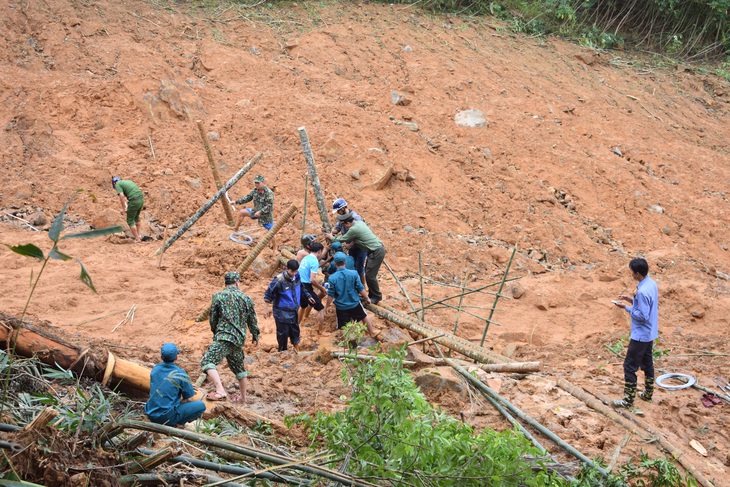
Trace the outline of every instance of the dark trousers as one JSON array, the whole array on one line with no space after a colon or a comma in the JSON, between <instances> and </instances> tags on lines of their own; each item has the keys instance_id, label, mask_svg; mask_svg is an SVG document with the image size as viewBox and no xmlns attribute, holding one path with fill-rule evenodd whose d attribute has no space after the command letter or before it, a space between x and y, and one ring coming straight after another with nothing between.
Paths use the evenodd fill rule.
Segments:
<instances>
[{"instance_id":1,"label":"dark trousers","mask_svg":"<svg viewBox=\"0 0 730 487\"><path fill-rule=\"evenodd\" d=\"M372 251L368 252L365 270L365 277L368 290L368 295L371 300L377 302L382 300L382 294L380 291L377 276L386 254L386 250L384 246L382 246Z\"/></svg>"},{"instance_id":2,"label":"dark trousers","mask_svg":"<svg viewBox=\"0 0 730 487\"><path fill-rule=\"evenodd\" d=\"M361 250L354 245L349 251L349 255L354 258L354 263L356 272L361 276L365 273L365 263L367 256L367 251Z\"/></svg>"},{"instance_id":3,"label":"dark trousers","mask_svg":"<svg viewBox=\"0 0 730 487\"><path fill-rule=\"evenodd\" d=\"M300 328L298 323L284 322L275 319L277 340L278 346L278 351L284 351L288 349L288 343L290 339L292 345L295 346L300 343Z\"/></svg>"},{"instance_id":4,"label":"dark trousers","mask_svg":"<svg viewBox=\"0 0 730 487\"><path fill-rule=\"evenodd\" d=\"M649 342L641 342L632 339L629 343L623 366L624 368L624 376L625 382L636 384L638 379L636 373L640 368L644 373L646 378L654 378L653 351L653 341Z\"/></svg>"}]
</instances>

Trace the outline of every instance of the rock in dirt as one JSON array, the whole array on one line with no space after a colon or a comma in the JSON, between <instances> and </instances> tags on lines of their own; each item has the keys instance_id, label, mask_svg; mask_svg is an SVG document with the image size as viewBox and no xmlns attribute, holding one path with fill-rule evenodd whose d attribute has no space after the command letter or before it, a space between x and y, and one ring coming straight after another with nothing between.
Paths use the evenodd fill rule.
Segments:
<instances>
[{"instance_id":1,"label":"rock in dirt","mask_svg":"<svg viewBox=\"0 0 730 487\"><path fill-rule=\"evenodd\" d=\"M93 217L90 224L92 229L97 229L109 227L121 224L120 223L120 219L122 218L118 211L115 211L110 208L107 208L100 214Z\"/></svg>"},{"instance_id":2,"label":"rock in dirt","mask_svg":"<svg viewBox=\"0 0 730 487\"><path fill-rule=\"evenodd\" d=\"M486 120L484 114L481 110L475 109L470 109L468 110L464 110L459 112L454 116L454 120L457 126L461 126L473 128L478 127L482 127L486 125Z\"/></svg>"},{"instance_id":3,"label":"rock in dirt","mask_svg":"<svg viewBox=\"0 0 730 487\"><path fill-rule=\"evenodd\" d=\"M439 367L422 371L415 379L415 383L426 393L429 391L437 393L450 392L454 392L464 397L467 397L467 392L461 380L450 367Z\"/></svg>"},{"instance_id":4,"label":"rock in dirt","mask_svg":"<svg viewBox=\"0 0 730 487\"><path fill-rule=\"evenodd\" d=\"M383 330L380 336L381 341L389 343L405 343L411 341L411 337L409 335L399 328L394 327L390 327Z\"/></svg>"},{"instance_id":5,"label":"rock in dirt","mask_svg":"<svg viewBox=\"0 0 730 487\"><path fill-rule=\"evenodd\" d=\"M391 89L391 101L394 105L403 106L407 106L411 104L413 100L412 99L411 93L399 92Z\"/></svg>"},{"instance_id":6,"label":"rock in dirt","mask_svg":"<svg viewBox=\"0 0 730 487\"><path fill-rule=\"evenodd\" d=\"M413 345L408 347L407 348L407 355L406 359L414 361L418 364L431 364L435 363L435 359L432 357L424 353L420 350L419 345Z\"/></svg>"}]
</instances>

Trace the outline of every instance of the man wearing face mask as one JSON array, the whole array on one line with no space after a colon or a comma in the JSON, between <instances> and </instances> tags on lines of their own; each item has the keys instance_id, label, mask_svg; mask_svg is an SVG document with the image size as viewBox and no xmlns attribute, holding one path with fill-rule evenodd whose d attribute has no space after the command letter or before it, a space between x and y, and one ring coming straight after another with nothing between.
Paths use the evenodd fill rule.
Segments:
<instances>
[{"instance_id":1,"label":"man wearing face mask","mask_svg":"<svg viewBox=\"0 0 730 487\"><path fill-rule=\"evenodd\" d=\"M302 294L314 305L314 301L305 287L301 285L301 280L298 273L299 265L297 261L292 259L287 262L286 270L272 279L264 295L265 302L273 307L264 311L264 318L268 318L273 313L277 333L278 351L281 352L287 350L289 340L294 350L298 351L297 346L300 342L300 330L298 318L298 312Z\"/></svg>"}]
</instances>

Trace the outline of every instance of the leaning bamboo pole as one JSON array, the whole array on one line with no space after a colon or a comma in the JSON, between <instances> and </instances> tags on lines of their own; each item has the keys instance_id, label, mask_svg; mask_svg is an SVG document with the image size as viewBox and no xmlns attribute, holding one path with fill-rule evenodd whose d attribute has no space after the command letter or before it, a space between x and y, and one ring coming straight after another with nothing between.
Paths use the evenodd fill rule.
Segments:
<instances>
[{"instance_id":1,"label":"leaning bamboo pole","mask_svg":"<svg viewBox=\"0 0 730 487\"><path fill-rule=\"evenodd\" d=\"M308 169L309 178L311 182L322 224L322 227L325 233L330 233L332 229L329 218L322 191L321 185L317 171L311 146L305 127L301 126L298 130L301 143Z\"/></svg>"},{"instance_id":2,"label":"leaning bamboo pole","mask_svg":"<svg viewBox=\"0 0 730 487\"><path fill-rule=\"evenodd\" d=\"M432 339L433 341L481 363L498 363L503 361L487 350L467 342L465 343L455 340L453 336L440 330L431 329L430 327L426 327L391 311L387 310L381 306L367 303L363 305L369 310L381 317L399 325L424 337L432 336L435 332L444 334L444 336Z\"/></svg>"},{"instance_id":3,"label":"leaning bamboo pole","mask_svg":"<svg viewBox=\"0 0 730 487\"><path fill-rule=\"evenodd\" d=\"M208 136L205 131L202 120L197 120L196 122L208 160L209 164L211 168L216 186L218 190L222 187L218 167L213 155L210 145L208 141ZM228 225L232 227L235 223L231 205L227 198L221 198L221 202L225 213Z\"/></svg>"},{"instance_id":4,"label":"leaning bamboo pole","mask_svg":"<svg viewBox=\"0 0 730 487\"><path fill-rule=\"evenodd\" d=\"M259 153L248 162L221 188L203 205L174 233L164 244L158 251L158 254L163 253L174 243L195 223L234 185L261 160L263 154Z\"/></svg>"},{"instance_id":5,"label":"leaning bamboo pole","mask_svg":"<svg viewBox=\"0 0 730 487\"><path fill-rule=\"evenodd\" d=\"M500 286L495 297L493 305L489 315L486 321L484 330L480 345L483 346L490 324L500 296L504 287L513 259L516 253L516 245L513 250L507 265L502 279L500 283Z\"/></svg>"},{"instance_id":6,"label":"leaning bamboo pole","mask_svg":"<svg viewBox=\"0 0 730 487\"><path fill-rule=\"evenodd\" d=\"M434 327L409 316L405 316L398 311L380 303L376 306L366 304L365 306L377 314L381 311L386 312L390 315L394 316L403 322L407 322L414 326L427 330L428 333L422 336L444 333L444 330ZM512 363L514 360L495 353L476 344L466 339L450 334L446 334L449 340L459 344L464 348L468 348L490 357L490 359L487 363ZM379 314L382 318L389 319L389 317ZM393 322L399 325L406 327L398 322ZM418 332L415 333L423 334Z\"/></svg>"},{"instance_id":7,"label":"leaning bamboo pole","mask_svg":"<svg viewBox=\"0 0 730 487\"><path fill-rule=\"evenodd\" d=\"M655 437L660 446L674 458L678 462L704 487L714 487L714 484L704 477L686 457L682 451L674 445L660 432L643 420L634 415L621 416L613 409L604 405L611 403L608 399L593 391L589 392L574 385L562 378L557 380L557 385L577 398L583 401L592 408L602 413L611 419L625 427L628 431L643 437L651 436Z\"/></svg>"},{"instance_id":8,"label":"leaning bamboo pole","mask_svg":"<svg viewBox=\"0 0 730 487\"><path fill-rule=\"evenodd\" d=\"M605 470L543 425L519 409L482 382L475 378L463 367L451 359L445 359L447 363L453 367L458 372L482 392L487 394L500 403L505 407L513 414L530 425L566 451L585 464L599 472L603 477L607 477L608 473Z\"/></svg>"},{"instance_id":9,"label":"leaning bamboo pole","mask_svg":"<svg viewBox=\"0 0 730 487\"><path fill-rule=\"evenodd\" d=\"M276 234L287 222L294 214L297 209L293 203L284 212L274 225L254 247L241 264L237 270L239 274L243 274L253 262L260 253L269 243ZM211 305L209 305L197 316L195 321L199 322L207 319L210 313Z\"/></svg>"},{"instance_id":10,"label":"leaning bamboo pole","mask_svg":"<svg viewBox=\"0 0 730 487\"><path fill-rule=\"evenodd\" d=\"M295 459L281 455L214 438L194 432L167 426L135 420L126 420L116 423L121 427L127 429L135 429L160 433L173 437L181 438L208 446L220 448L251 457L277 465L287 465L291 468L315 475L346 485L356 487L377 487L376 485L311 463L292 463Z\"/></svg>"}]
</instances>

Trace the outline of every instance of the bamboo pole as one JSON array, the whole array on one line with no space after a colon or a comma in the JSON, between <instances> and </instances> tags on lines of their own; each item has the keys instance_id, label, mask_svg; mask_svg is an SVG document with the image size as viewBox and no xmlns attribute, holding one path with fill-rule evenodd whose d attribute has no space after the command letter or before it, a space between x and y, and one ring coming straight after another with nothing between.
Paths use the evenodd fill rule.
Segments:
<instances>
[{"instance_id":1,"label":"bamboo pole","mask_svg":"<svg viewBox=\"0 0 730 487\"><path fill-rule=\"evenodd\" d=\"M491 396L494 400L499 402L513 414L546 436L557 445L591 468L595 469L604 477L608 477L606 470L596 464L590 459L570 445L550 430L519 409L482 382L475 378L463 367L451 359L445 359L452 367L464 377L475 385L481 391Z\"/></svg>"},{"instance_id":2,"label":"bamboo pole","mask_svg":"<svg viewBox=\"0 0 730 487\"><path fill-rule=\"evenodd\" d=\"M316 167L313 154L307 132L304 126L298 128L298 130L303 152L307 163L308 171L320 216L322 223L322 227L325 233L331 233L332 230L323 195L321 186Z\"/></svg>"},{"instance_id":3,"label":"bamboo pole","mask_svg":"<svg viewBox=\"0 0 730 487\"><path fill-rule=\"evenodd\" d=\"M464 347L475 350L492 358L489 363L510 363L515 362L514 360L495 353L476 344L466 339L448 334L445 336ZM386 305L381 302L376 306L381 310L389 313L404 321L428 331L424 336L436 334L445 333L442 329L429 325L416 319L404 315L398 311ZM378 314L376 309L375 313ZM400 323L395 323L401 325Z\"/></svg>"},{"instance_id":4,"label":"bamboo pole","mask_svg":"<svg viewBox=\"0 0 730 487\"><path fill-rule=\"evenodd\" d=\"M208 446L220 448L251 457L277 465L291 464L295 459L235 443L209 437L209 436L185 430L157 424L133 420L118 421L118 425L125 428L149 431L164 434L168 436L181 438ZM322 477L346 485L356 487L377 487L376 485L323 467L308 463L290 465L291 468Z\"/></svg>"},{"instance_id":5,"label":"bamboo pole","mask_svg":"<svg viewBox=\"0 0 730 487\"><path fill-rule=\"evenodd\" d=\"M158 253L163 253L174 243L216 203L221 197L261 160L262 154L258 153L248 162L221 188L204 204L166 241L162 247L158 251Z\"/></svg>"},{"instance_id":6,"label":"bamboo pole","mask_svg":"<svg viewBox=\"0 0 730 487\"><path fill-rule=\"evenodd\" d=\"M202 460L184 455L180 455L169 460L169 463L175 464L177 463L222 473L237 475L248 474L256 478L260 478L269 480L273 482L290 484L291 485L310 485L309 481L304 480L294 477L281 475L276 473L265 472L256 474L254 470L248 468L231 465L226 465L208 461ZM138 451L143 454L148 455L155 453L154 450L139 448Z\"/></svg>"},{"instance_id":7,"label":"bamboo pole","mask_svg":"<svg viewBox=\"0 0 730 487\"><path fill-rule=\"evenodd\" d=\"M461 293L444 298L436 301L426 306L426 308L431 308L446 301L457 298L461 296L465 296L479 292L481 292L490 287L500 284L500 282L494 282L484 286L474 289L469 290L464 293ZM505 282L522 279L520 277L506 279ZM484 293L487 294L493 294L491 293Z\"/></svg>"},{"instance_id":8,"label":"bamboo pole","mask_svg":"<svg viewBox=\"0 0 730 487\"><path fill-rule=\"evenodd\" d=\"M476 364L461 360L453 359L465 367L477 367L485 372L512 373L531 373L540 372L542 367L541 362L521 362L490 364ZM437 364L443 364L446 362L436 357L435 362Z\"/></svg>"},{"instance_id":9,"label":"bamboo pole","mask_svg":"<svg viewBox=\"0 0 730 487\"><path fill-rule=\"evenodd\" d=\"M674 445L660 432L645 421L634 415L620 416L616 411L610 408L616 416L622 418L616 421L623 425L632 433L639 431L637 426L646 432L655 437L661 447L675 459L679 463L704 487L714 487L714 484L704 477L686 457L682 451ZM565 379L559 378L557 385L581 400L583 400L590 406L597 410L592 404L598 403L604 408L609 409L605 404L611 404L609 399L593 391L588 392L578 387L573 385ZM578 394L590 398L590 395L594 396L590 403L581 398ZM609 418L614 419L613 414Z\"/></svg>"},{"instance_id":10,"label":"bamboo pole","mask_svg":"<svg viewBox=\"0 0 730 487\"><path fill-rule=\"evenodd\" d=\"M387 262L384 259L383 263L389 271L402 291L408 302L413 311L416 312L416 309L409 295L399 279Z\"/></svg>"},{"instance_id":11,"label":"bamboo pole","mask_svg":"<svg viewBox=\"0 0 730 487\"><path fill-rule=\"evenodd\" d=\"M610 473L613 469L618 460L622 448L626 446L632 437L632 433L626 433L612 455L611 459L607 465L606 470Z\"/></svg>"},{"instance_id":12,"label":"bamboo pole","mask_svg":"<svg viewBox=\"0 0 730 487\"><path fill-rule=\"evenodd\" d=\"M501 295L505 283L514 257L516 253L516 245L513 249L512 253L506 267L505 272L498 291L495 297L494 303L485 324L485 328L483 334L480 345L483 346L491 321L492 317L497 305L498 300Z\"/></svg>"},{"instance_id":13,"label":"bamboo pole","mask_svg":"<svg viewBox=\"0 0 730 487\"><path fill-rule=\"evenodd\" d=\"M420 250L418 253L419 272L420 294L420 302L421 306L420 313L420 317L421 321L425 322L425 318L424 295L423 276L422 259L422 255Z\"/></svg>"},{"instance_id":14,"label":"bamboo pole","mask_svg":"<svg viewBox=\"0 0 730 487\"><path fill-rule=\"evenodd\" d=\"M478 315L470 311L466 310L464 306L461 305L461 300L463 296L460 299L460 305L456 306L446 303L440 303L440 307L444 307L457 310L457 314L459 312L467 314L476 318L483 322L487 319L482 316ZM433 299L426 297L422 298L430 301L434 301ZM414 314L414 312L410 312L407 314ZM502 326L495 322L495 325ZM429 308L432 309L440 309L438 308Z\"/></svg>"},{"instance_id":15,"label":"bamboo pole","mask_svg":"<svg viewBox=\"0 0 730 487\"><path fill-rule=\"evenodd\" d=\"M297 209L293 203L282 215L276 222L274 225L254 247L241 264L237 270L239 274L243 274L253 262L260 253L268 244L275 235L294 214ZM195 321L200 322L206 320L210 313L211 305L209 305L196 317Z\"/></svg>"},{"instance_id":16,"label":"bamboo pole","mask_svg":"<svg viewBox=\"0 0 730 487\"><path fill-rule=\"evenodd\" d=\"M214 158L210 145L208 141L208 137L203 126L203 120L197 120L196 123L206 152L207 158L213 174L215 184L218 190L222 187L218 167ZM227 198L221 198L221 202L224 209L228 225L231 226L235 225L234 217L230 203Z\"/></svg>"},{"instance_id":17,"label":"bamboo pole","mask_svg":"<svg viewBox=\"0 0 730 487\"><path fill-rule=\"evenodd\" d=\"M127 470L129 474L135 474L145 472L154 468L168 461L172 458L179 455L181 449L171 446L167 446L162 449L144 457L144 458L133 460L127 464Z\"/></svg>"},{"instance_id":18,"label":"bamboo pole","mask_svg":"<svg viewBox=\"0 0 730 487\"><path fill-rule=\"evenodd\" d=\"M433 341L458 352L474 360L484 363L495 363L502 361L493 355L488 351L475 345L462 343L454 339L453 335L447 334L440 330L435 333L444 333L444 337L434 338ZM428 337L433 335L435 330L426 327L416 323L402 316L392 312L379 305L374 305L368 303L364 304L366 308L379 316L410 330L424 337Z\"/></svg>"},{"instance_id":19,"label":"bamboo pole","mask_svg":"<svg viewBox=\"0 0 730 487\"><path fill-rule=\"evenodd\" d=\"M118 482L124 485L130 484L134 486L145 485L194 485L185 483L186 480L199 481L207 483L223 481L226 483L220 484L216 484L222 487L245 487L242 483L228 482L218 476L189 472L179 473L140 473L123 475L119 477Z\"/></svg>"},{"instance_id":20,"label":"bamboo pole","mask_svg":"<svg viewBox=\"0 0 730 487\"><path fill-rule=\"evenodd\" d=\"M305 181L303 210L302 231L302 237L306 232L306 227L308 204L308 189L309 175L308 172L305 176Z\"/></svg>"}]
</instances>

